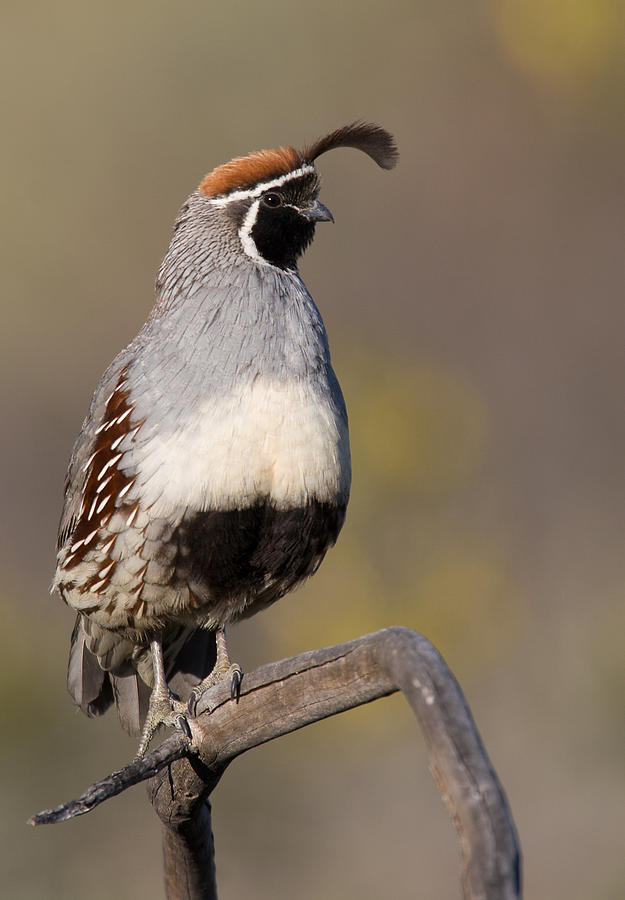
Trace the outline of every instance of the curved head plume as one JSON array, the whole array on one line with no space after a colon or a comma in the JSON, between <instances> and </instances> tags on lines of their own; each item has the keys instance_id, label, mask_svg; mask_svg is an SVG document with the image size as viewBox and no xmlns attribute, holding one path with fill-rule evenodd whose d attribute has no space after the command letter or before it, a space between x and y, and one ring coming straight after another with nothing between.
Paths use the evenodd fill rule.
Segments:
<instances>
[{"instance_id":1,"label":"curved head plume","mask_svg":"<svg viewBox=\"0 0 625 900\"><path fill-rule=\"evenodd\" d=\"M301 155L308 162L312 162L325 152L342 147L348 147L360 150L369 156L382 168L389 170L396 166L399 156L395 140L391 134L380 126L370 123L355 122L330 133L303 150Z\"/></svg>"},{"instance_id":2,"label":"curved head plume","mask_svg":"<svg viewBox=\"0 0 625 900\"><path fill-rule=\"evenodd\" d=\"M259 185L314 170L314 161L322 154L340 147L349 147L360 150L366 154L384 169L391 169L396 165L399 155L393 136L380 126L368 123L355 122L330 133L300 151L290 146L269 150L256 151L244 157L239 157L217 167L204 178L199 186L199 191L210 198L222 197L236 191L248 191Z\"/></svg>"}]
</instances>

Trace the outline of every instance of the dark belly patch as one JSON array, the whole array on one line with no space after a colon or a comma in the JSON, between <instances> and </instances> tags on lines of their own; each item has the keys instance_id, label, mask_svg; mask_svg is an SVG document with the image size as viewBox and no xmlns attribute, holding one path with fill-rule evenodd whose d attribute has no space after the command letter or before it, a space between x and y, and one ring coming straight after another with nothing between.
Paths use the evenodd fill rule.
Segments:
<instances>
[{"instance_id":1,"label":"dark belly patch","mask_svg":"<svg viewBox=\"0 0 625 900\"><path fill-rule=\"evenodd\" d=\"M193 592L210 604L244 597L264 605L277 599L315 571L329 547L335 543L345 517L345 507L313 500L304 507L281 511L265 501L243 510L201 512L182 521L173 539L178 541L179 553L176 577L185 581Z\"/></svg>"}]
</instances>

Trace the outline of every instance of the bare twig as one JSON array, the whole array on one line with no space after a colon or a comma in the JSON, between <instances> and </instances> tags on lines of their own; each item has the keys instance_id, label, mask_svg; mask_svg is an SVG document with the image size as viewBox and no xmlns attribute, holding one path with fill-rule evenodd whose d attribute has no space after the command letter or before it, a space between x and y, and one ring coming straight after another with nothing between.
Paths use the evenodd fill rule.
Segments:
<instances>
[{"instance_id":1,"label":"bare twig","mask_svg":"<svg viewBox=\"0 0 625 900\"><path fill-rule=\"evenodd\" d=\"M142 759L136 759L118 771L111 773L103 779L91 785L77 799L66 802L52 809L43 810L27 820L27 824L34 826L61 822L88 812L106 800L117 795L133 785L150 778L177 759L187 756L195 752L181 735L175 734Z\"/></svg>"},{"instance_id":2,"label":"bare twig","mask_svg":"<svg viewBox=\"0 0 625 900\"><path fill-rule=\"evenodd\" d=\"M430 755L431 769L459 834L462 857L462 884L466 900L515 900L520 897L520 852L510 810L458 684L437 651L423 636L403 628L392 628L334 647L313 651L262 667L244 676L239 703L230 702L229 685L219 685L202 695L192 730L196 757L180 735L173 735L141 762L135 762L91 787L79 799L33 817L31 824L51 823L79 815L136 782L152 777L149 787L150 799L163 823L166 876L169 897L210 900L216 897L210 815L206 800L230 762L246 750L319 720L400 690L404 693L421 726Z\"/></svg>"}]
</instances>

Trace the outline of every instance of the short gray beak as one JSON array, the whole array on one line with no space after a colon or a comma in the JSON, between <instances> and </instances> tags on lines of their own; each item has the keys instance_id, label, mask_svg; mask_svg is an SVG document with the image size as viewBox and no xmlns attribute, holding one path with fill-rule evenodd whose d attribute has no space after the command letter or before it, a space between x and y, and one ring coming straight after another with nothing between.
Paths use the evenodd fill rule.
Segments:
<instances>
[{"instance_id":1,"label":"short gray beak","mask_svg":"<svg viewBox=\"0 0 625 900\"><path fill-rule=\"evenodd\" d=\"M329 209L324 204L317 200L316 200L309 206L300 210L300 211L303 216L311 221L316 222L329 221L334 222L333 216Z\"/></svg>"}]
</instances>

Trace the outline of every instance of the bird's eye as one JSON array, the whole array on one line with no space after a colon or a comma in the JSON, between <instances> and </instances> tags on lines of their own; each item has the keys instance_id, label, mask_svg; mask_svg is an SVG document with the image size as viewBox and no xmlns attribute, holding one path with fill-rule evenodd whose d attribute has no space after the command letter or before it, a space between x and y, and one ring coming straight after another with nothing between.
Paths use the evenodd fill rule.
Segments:
<instances>
[{"instance_id":1,"label":"bird's eye","mask_svg":"<svg viewBox=\"0 0 625 900\"><path fill-rule=\"evenodd\" d=\"M280 195L276 193L267 193L262 198L265 205L273 208L278 207L282 204L282 199Z\"/></svg>"}]
</instances>

